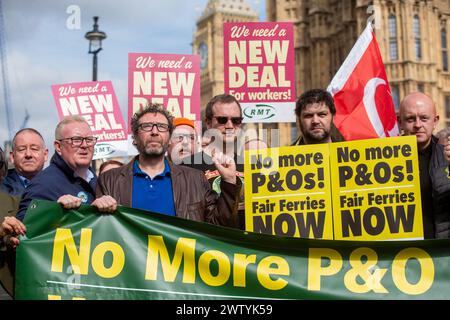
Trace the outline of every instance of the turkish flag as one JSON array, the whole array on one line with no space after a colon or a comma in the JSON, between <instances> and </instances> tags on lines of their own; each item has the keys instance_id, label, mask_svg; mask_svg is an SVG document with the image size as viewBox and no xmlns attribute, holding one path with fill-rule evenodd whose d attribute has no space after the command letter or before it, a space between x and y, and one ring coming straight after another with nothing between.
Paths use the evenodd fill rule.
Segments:
<instances>
[{"instance_id":1,"label":"turkish flag","mask_svg":"<svg viewBox=\"0 0 450 320\"><path fill-rule=\"evenodd\" d=\"M332 80L327 90L333 95L336 108L336 114L334 118L334 123L346 140L354 140L394 136L398 137L399 133L393 100L378 45L373 32L370 22L359 38L346 59Z\"/></svg>"}]
</instances>

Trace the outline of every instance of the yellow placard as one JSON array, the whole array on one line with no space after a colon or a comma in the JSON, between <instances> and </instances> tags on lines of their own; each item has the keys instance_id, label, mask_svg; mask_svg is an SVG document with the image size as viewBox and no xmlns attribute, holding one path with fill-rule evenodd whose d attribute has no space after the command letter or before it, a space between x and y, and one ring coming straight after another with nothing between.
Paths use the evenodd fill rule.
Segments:
<instances>
[{"instance_id":1,"label":"yellow placard","mask_svg":"<svg viewBox=\"0 0 450 320\"><path fill-rule=\"evenodd\" d=\"M329 146L325 145L297 146L245 151L245 161L244 172L246 185L245 190L245 212L246 230L261 233L305 238L326 239L333 239L330 171L329 166Z\"/></svg>"},{"instance_id":2,"label":"yellow placard","mask_svg":"<svg viewBox=\"0 0 450 320\"><path fill-rule=\"evenodd\" d=\"M423 239L423 229L417 147L416 138L413 136L334 143L330 145L330 156L333 196L333 219L335 240L385 240L408 239Z\"/></svg>"}]
</instances>

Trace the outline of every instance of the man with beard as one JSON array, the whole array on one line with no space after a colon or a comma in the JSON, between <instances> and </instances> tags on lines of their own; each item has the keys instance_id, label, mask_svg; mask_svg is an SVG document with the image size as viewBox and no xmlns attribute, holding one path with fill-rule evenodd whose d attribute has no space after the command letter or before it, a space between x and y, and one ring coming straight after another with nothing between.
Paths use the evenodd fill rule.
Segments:
<instances>
[{"instance_id":1,"label":"man with beard","mask_svg":"<svg viewBox=\"0 0 450 320\"><path fill-rule=\"evenodd\" d=\"M319 89L313 89L302 94L297 101L295 111L300 129L302 134L292 145L299 145L314 144L345 141L342 135L333 123L333 118L336 112L333 98L330 93L325 90Z\"/></svg>"},{"instance_id":2,"label":"man with beard","mask_svg":"<svg viewBox=\"0 0 450 320\"><path fill-rule=\"evenodd\" d=\"M240 183L236 176L236 167L231 158L222 163L217 155L212 158L222 177L221 186L222 192L219 198L213 191L201 171L183 166L178 166L168 161L165 156L173 129L173 116L159 104L149 104L148 106L134 115L131 121L133 137L133 143L140 153L129 163L121 167L107 171L99 177L96 193L97 197L104 195L109 195L116 199L119 204L158 213L225 226L236 226L236 204L240 189Z\"/></svg>"}]
</instances>

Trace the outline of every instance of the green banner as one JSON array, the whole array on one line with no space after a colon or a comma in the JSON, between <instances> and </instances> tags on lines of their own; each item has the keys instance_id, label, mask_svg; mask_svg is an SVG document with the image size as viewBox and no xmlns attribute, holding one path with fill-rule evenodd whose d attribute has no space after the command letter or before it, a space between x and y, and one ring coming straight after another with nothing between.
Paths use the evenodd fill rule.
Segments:
<instances>
[{"instance_id":1,"label":"green banner","mask_svg":"<svg viewBox=\"0 0 450 320\"><path fill-rule=\"evenodd\" d=\"M34 201L28 209L25 221L27 232L17 250L16 285L16 299L23 299L392 299L450 299L450 240L388 241L371 242L301 239L251 233L123 207L113 214L98 214L95 208L83 205L79 210L64 211L56 202Z\"/></svg>"}]
</instances>

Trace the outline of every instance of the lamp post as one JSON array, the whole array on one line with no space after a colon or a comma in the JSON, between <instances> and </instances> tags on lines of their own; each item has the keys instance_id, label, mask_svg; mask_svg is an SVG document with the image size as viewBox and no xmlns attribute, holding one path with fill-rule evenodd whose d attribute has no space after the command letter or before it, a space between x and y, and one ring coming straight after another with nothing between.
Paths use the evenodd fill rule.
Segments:
<instances>
[{"instance_id":1,"label":"lamp post","mask_svg":"<svg viewBox=\"0 0 450 320\"><path fill-rule=\"evenodd\" d=\"M102 49L102 40L103 40L107 37L105 33L99 30L98 31L98 26L97 22L98 20L98 16L94 16L96 17L93 17L94 21L93 30L90 31L85 34L85 38L89 40L89 54L93 54L93 81L97 81L97 55Z\"/></svg>"},{"instance_id":2,"label":"lamp post","mask_svg":"<svg viewBox=\"0 0 450 320\"><path fill-rule=\"evenodd\" d=\"M93 17L94 21L93 30L89 31L85 34L85 38L89 40L89 54L93 54L93 73L92 80L97 82L97 55L102 49L102 40L106 39L106 34L98 29L98 16ZM92 160L92 166L96 172L97 171L96 164L96 160Z\"/></svg>"}]
</instances>

